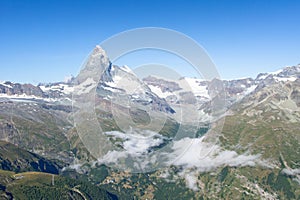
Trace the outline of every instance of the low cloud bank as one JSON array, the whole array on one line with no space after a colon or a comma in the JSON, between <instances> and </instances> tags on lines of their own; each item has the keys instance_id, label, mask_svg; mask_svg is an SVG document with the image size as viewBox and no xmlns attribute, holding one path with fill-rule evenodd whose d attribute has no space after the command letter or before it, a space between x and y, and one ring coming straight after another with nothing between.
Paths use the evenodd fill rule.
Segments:
<instances>
[{"instance_id":1,"label":"low cloud bank","mask_svg":"<svg viewBox=\"0 0 300 200\"><path fill-rule=\"evenodd\" d=\"M198 173L212 171L220 167L229 166L239 167L261 165L265 166L267 164L260 160L260 155L256 155L244 154L239 155L236 151L224 150L218 145L208 143L204 141L205 136L201 138L184 138L178 141L175 141L173 147L173 153L169 155L172 158L177 158L174 162L169 164L183 167L182 172L178 174L185 179L187 187L195 191L199 190Z\"/></svg>"},{"instance_id":2,"label":"low cloud bank","mask_svg":"<svg viewBox=\"0 0 300 200\"><path fill-rule=\"evenodd\" d=\"M282 170L281 173L282 173L293 178L293 180L295 180L300 186L300 168L294 169L288 168L286 168Z\"/></svg>"},{"instance_id":3,"label":"low cloud bank","mask_svg":"<svg viewBox=\"0 0 300 200\"><path fill-rule=\"evenodd\" d=\"M174 142L173 149L174 151L171 155L174 159L177 158L174 163L169 163L178 166L182 166L185 168L196 168L199 172L204 172L213 170L221 166L227 165L228 166L253 166L260 161L259 160L260 155L248 155L244 154L240 155L233 151L226 150L222 150L220 146L204 142L204 137L200 138L184 138L178 141Z\"/></svg>"},{"instance_id":4,"label":"low cloud bank","mask_svg":"<svg viewBox=\"0 0 300 200\"><path fill-rule=\"evenodd\" d=\"M267 164L260 159L260 155L240 154L234 151L224 149L220 146L216 144L212 144L204 141L205 137L199 138L184 138L172 142L168 151L163 152L159 154L155 154L155 150L153 148L158 147L164 142L165 138L159 134L151 131L139 130L131 130L125 133L117 131L106 132L105 134L115 140L115 144L121 148L109 151L106 155L98 159L97 164L105 164L112 167L117 166L124 166L124 169L142 169L149 170L146 168L159 162L163 162L163 166L178 166L183 170L178 175L178 176L185 179L188 187L194 190L198 190L198 179L197 175L202 172L212 171L225 166L239 167L260 165L267 166ZM298 169L293 171L285 170L282 172L290 175L299 174L300 170ZM69 167L80 170L81 166L78 164ZM168 175L162 178L168 179ZM141 173L144 170L140 170Z\"/></svg>"}]
</instances>

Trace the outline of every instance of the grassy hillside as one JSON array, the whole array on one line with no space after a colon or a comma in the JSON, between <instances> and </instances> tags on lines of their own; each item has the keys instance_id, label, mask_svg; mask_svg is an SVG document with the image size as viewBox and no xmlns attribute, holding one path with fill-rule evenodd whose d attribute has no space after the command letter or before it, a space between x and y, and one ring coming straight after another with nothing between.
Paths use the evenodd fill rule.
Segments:
<instances>
[{"instance_id":1,"label":"grassy hillside","mask_svg":"<svg viewBox=\"0 0 300 200\"><path fill-rule=\"evenodd\" d=\"M12 172L0 170L0 195L1 199L20 199L24 200L41 199L74 199L78 200L101 199L105 200L112 199L117 199L117 196L107 192L104 190L87 182L70 179L63 177L57 175L39 172L30 172L18 173L16 174Z\"/></svg>"}]
</instances>

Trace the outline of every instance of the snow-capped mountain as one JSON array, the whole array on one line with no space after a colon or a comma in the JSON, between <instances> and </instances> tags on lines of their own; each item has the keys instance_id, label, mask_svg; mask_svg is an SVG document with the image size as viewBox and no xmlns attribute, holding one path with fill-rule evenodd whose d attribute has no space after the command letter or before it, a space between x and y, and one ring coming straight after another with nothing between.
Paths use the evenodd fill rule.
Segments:
<instances>
[{"instance_id":1,"label":"snow-capped mountain","mask_svg":"<svg viewBox=\"0 0 300 200\"><path fill-rule=\"evenodd\" d=\"M4 140L25 149L52 159L57 159L76 169L83 172L97 183L119 191L123 190L131 192L130 187L135 185L134 192L144 185L136 185L134 175L126 172L112 170L110 162L115 162L117 166L123 165L119 161L127 157L139 158L166 147L170 152L162 154L165 162L175 159L170 168L163 168L145 175L146 186L154 186L148 193L153 194L161 188L172 191L178 191L187 199L204 195L212 199L222 199L227 195L242 199L241 194L249 194L251 199L281 199L293 195L299 197L299 169L300 77L300 66L287 67L277 72L260 74L255 78L244 78L233 80L206 80L186 77L175 80L152 76L140 80L127 66L117 67L110 62L103 49L96 47L79 75L68 82L35 85L6 82L0 82L0 140ZM95 159L74 127L74 114L78 109L77 105L86 106L86 102L79 104L76 100L91 99L95 101L95 115L106 137L116 148L110 150L100 161ZM145 126L151 122L158 123L163 115L167 115L170 120L163 121L163 127L153 126L147 130L132 128L126 131L118 123L118 119L123 122L130 117ZM213 120L212 103L217 107L218 99L224 100L224 106L228 112L224 112ZM99 174L96 167L102 168L111 170L104 180L99 182ZM176 135L179 129L189 133L196 130L196 135ZM121 113L120 118L113 117L112 106ZM191 123L198 119L206 126L196 127ZM147 113L150 109L158 115L150 119ZM225 120L218 132L214 130L223 119ZM217 138L219 143L212 143L211 138ZM90 119L83 115L78 115L79 119ZM95 166L89 166L91 160L96 162ZM85 128L91 125L84 120ZM226 185L235 185L227 188ZM195 117L199 113L199 118Z\"/></svg>"},{"instance_id":2,"label":"snow-capped mountain","mask_svg":"<svg viewBox=\"0 0 300 200\"><path fill-rule=\"evenodd\" d=\"M300 76L300 65L285 68L276 72L259 74L255 79L250 78L246 78L231 80L219 80L215 79L210 81L202 79L184 77L177 80L172 80L154 76L150 76L141 80L133 73L129 67L125 66L120 67L112 64L104 51L101 47L96 46L89 58L84 68L78 76L67 82L62 82L46 84L40 84L36 86L29 84L21 84L9 82L0 82L0 97L4 98L46 101L62 101L71 103L74 90L78 91L82 95L89 92L94 83L99 101L103 101L112 102L123 107L139 107L146 110L154 110L171 114L176 118L176 115L182 116L181 110L183 105L192 109L197 108L199 112L203 112L203 121L211 114L208 108L214 100L216 95L221 94L214 94L215 87L219 87L216 93L223 93L224 104L227 109L236 102L241 100L247 95L268 85L296 81ZM96 67L99 72L97 72L99 76L97 80L91 79L91 74Z\"/></svg>"},{"instance_id":3,"label":"snow-capped mountain","mask_svg":"<svg viewBox=\"0 0 300 200\"><path fill-rule=\"evenodd\" d=\"M111 63L104 50L99 46L97 46L91 54L85 66L80 73L74 80L74 87L78 89L78 87L83 87L82 92L86 87L91 88L97 84L96 91L87 90L82 93L97 92L97 97L104 101L109 101L114 104L124 107L129 107L125 104L133 104L132 107L149 107L143 109L150 109L156 111L170 113L174 113L174 111L166 102L163 98L161 98L151 91L149 87L135 75L132 72L127 66L119 67ZM95 77L95 73L97 74Z\"/></svg>"},{"instance_id":4,"label":"snow-capped mountain","mask_svg":"<svg viewBox=\"0 0 300 200\"><path fill-rule=\"evenodd\" d=\"M210 89L211 85L217 80L209 81L201 79L184 77L177 80L173 80L161 78L161 77L150 76L143 79L144 82L150 87L152 91L162 98L166 99L168 103L173 104L194 104L196 99L198 100L197 102L201 104L211 100ZM283 69L276 72L270 73L262 73L258 75L255 79L249 78L245 78L230 80L222 80L222 84L224 88L224 92L226 96L226 105L230 106L235 102L243 98L251 93L256 89L259 88L276 83L281 82L295 81L300 78L300 65L291 67L287 67Z\"/></svg>"},{"instance_id":5,"label":"snow-capped mountain","mask_svg":"<svg viewBox=\"0 0 300 200\"><path fill-rule=\"evenodd\" d=\"M146 84L135 75L133 73L129 68L125 67L119 67L115 65L110 65L103 75L98 86L97 90L97 94L105 100L109 100L113 102L118 103L120 97L128 100L132 103L142 106L150 106L152 109L169 113L174 113L174 110L167 104L165 100L157 95L149 88L147 84Z\"/></svg>"}]
</instances>

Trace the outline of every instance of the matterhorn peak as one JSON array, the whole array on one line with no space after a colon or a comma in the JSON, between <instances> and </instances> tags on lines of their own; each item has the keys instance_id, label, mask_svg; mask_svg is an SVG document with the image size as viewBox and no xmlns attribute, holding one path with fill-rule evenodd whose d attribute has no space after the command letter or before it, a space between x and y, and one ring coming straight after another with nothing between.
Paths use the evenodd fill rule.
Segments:
<instances>
[{"instance_id":1,"label":"matterhorn peak","mask_svg":"<svg viewBox=\"0 0 300 200\"><path fill-rule=\"evenodd\" d=\"M94 49L95 50L100 51L105 53L104 49L99 45L96 45Z\"/></svg>"},{"instance_id":2,"label":"matterhorn peak","mask_svg":"<svg viewBox=\"0 0 300 200\"><path fill-rule=\"evenodd\" d=\"M87 62L88 67L90 65L94 67L96 66L94 65L109 65L110 62L108 57L105 51L101 46L97 45L96 45L89 57L88 60L88 64Z\"/></svg>"},{"instance_id":3,"label":"matterhorn peak","mask_svg":"<svg viewBox=\"0 0 300 200\"><path fill-rule=\"evenodd\" d=\"M102 73L104 73L111 65L111 63L105 51L101 46L97 45L96 45L85 63L78 76L77 77L78 83L80 83L84 81L88 78L93 77L97 80L101 77Z\"/></svg>"},{"instance_id":4,"label":"matterhorn peak","mask_svg":"<svg viewBox=\"0 0 300 200\"><path fill-rule=\"evenodd\" d=\"M92 57L103 57L108 59L107 56L106 52L105 51L100 45L96 45L91 54Z\"/></svg>"}]
</instances>

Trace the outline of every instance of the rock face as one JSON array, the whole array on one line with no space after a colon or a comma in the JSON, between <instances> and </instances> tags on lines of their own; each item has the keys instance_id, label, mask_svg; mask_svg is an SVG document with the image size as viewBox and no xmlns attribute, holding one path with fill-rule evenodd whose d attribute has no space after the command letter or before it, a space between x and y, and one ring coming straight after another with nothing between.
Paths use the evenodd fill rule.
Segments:
<instances>
[{"instance_id":1,"label":"rock face","mask_svg":"<svg viewBox=\"0 0 300 200\"><path fill-rule=\"evenodd\" d=\"M140 80L132 73L127 70L124 70L124 68L113 65L108 68L103 74L97 89L97 93L99 97L106 98L111 97L110 100L117 104L123 104L116 99L116 98L121 96L137 106L147 107L152 110L162 112L169 113L173 113L175 112L168 104L164 99L159 97L154 93L151 90L144 82Z\"/></svg>"},{"instance_id":2,"label":"rock face","mask_svg":"<svg viewBox=\"0 0 300 200\"><path fill-rule=\"evenodd\" d=\"M75 82L77 86L89 87L93 84L98 84L96 92L98 97L102 99L108 100L115 104L119 104L120 106L124 106L122 102L117 99L118 96L122 96L122 99L126 99L135 105L132 107L144 107L144 109L151 109L155 111L170 113L174 113L175 112L168 104L164 99L160 98L154 93L150 89L148 86L135 75L132 72L129 68L125 67L119 67L111 63L104 50L101 47L97 46L96 47L88 59L87 63L81 71L79 75L75 78ZM91 83L84 85L82 84L87 82ZM91 92L89 89L85 91Z\"/></svg>"},{"instance_id":3,"label":"rock face","mask_svg":"<svg viewBox=\"0 0 300 200\"><path fill-rule=\"evenodd\" d=\"M300 107L300 92L299 87L298 89L294 89L291 94L291 99L295 102L298 107Z\"/></svg>"},{"instance_id":4,"label":"rock face","mask_svg":"<svg viewBox=\"0 0 300 200\"><path fill-rule=\"evenodd\" d=\"M67 83L63 82L46 84L40 84L36 86L29 84L22 84L7 82L0 83L0 96L6 97L17 98L38 99L46 101L53 100L57 101L66 100L70 101L75 91L80 91L79 95L91 92L89 88L93 87L97 87L97 96L102 99L104 98L118 104L115 99L110 97L122 96L137 106L148 107L144 109L151 109L155 111L169 113L173 113L175 112L168 104L165 100L159 97L154 93L151 90L144 82L140 80L131 72L129 68L112 65L104 50L100 47L96 46L85 65L78 76Z\"/></svg>"},{"instance_id":5,"label":"rock face","mask_svg":"<svg viewBox=\"0 0 300 200\"><path fill-rule=\"evenodd\" d=\"M68 149L65 148L69 146L69 142L67 138L67 133L72 126L71 122L68 118L72 107L68 105L60 105L56 102L46 102L41 100L12 98L13 99L2 98L0 101L1 112L0 110L0 140L9 142L36 153L47 155L48 158L64 160L64 162L69 162L72 160L71 155Z\"/></svg>"},{"instance_id":6,"label":"rock face","mask_svg":"<svg viewBox=\"0 0 300 200\"><path fill-rule=\"evenodd\" d=\"M172 92L180 90L182 90L178 83L161 79L151 76L149 76L143 79L143 81L147 83L149 85L155 86L160 88L163 93L168 92Z\"/></svg>"},{"instance_id":7,"label":"rock face","mask_svg":"<svg viewBox=\"0 0 300 200\"><path fill-rule=\"evenodd\" d=\"M9 81L1 83L0 84L0 96L7 96L23 98L38 98L46 100L52 98L57 99L59 98L70 97L70 93L72 92L72 83L67 83L61 82L57 83L45 84L39 84L35 86L31 84L23 84L8 82Z\"/></svg>"},{"instance_id":8,"label":"rock face","mask_svg":"<svg viewBox=\"0 0 300 200\"><path fill-rule=\"evenodd\" d=\"M14 84L10 82L6 81L8 82L1 83L0 86L0 93L3 93L9 95L21 95L26 94L24 95L32 96L45 97L45 95L42 90L38 87L31 84L17 84L19 83Z\"/></svg>"},{"instance_id":9,"label":"rock face","mask_svg":"<svg viewBox=\"0 0 300 200\"><path fill-rule=\"evenodd\" d=\"M291 67L287 67L283 69L273 73L262 73L258 75L255 79L249 78L245 78L233 80L224 80L220 81L215 79L211 81L193 78L182 78L178 80L167 80L163 78L159 77L147 77L142 80L159 96L166 99L168 103L172 104L177 103L190 104L194 104L196 99L201 104L200 107L202 107L203 103L210 101L213 97L214 87L219 87L218 92L223 91L225 96L227 108L229 108L232 104L248 95L256 90L278 83L290 82L298 81L300 77L300 65ZM190 88L185 86L189 84ZM192 96L188 91L192 92ZM294 91L294 95L298 94Z\"/></svg>"}]
</instances>

